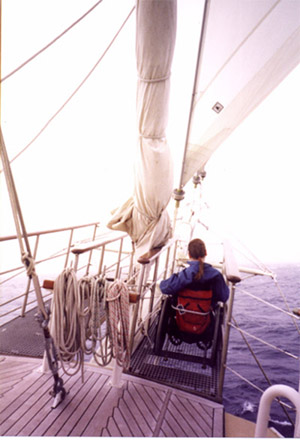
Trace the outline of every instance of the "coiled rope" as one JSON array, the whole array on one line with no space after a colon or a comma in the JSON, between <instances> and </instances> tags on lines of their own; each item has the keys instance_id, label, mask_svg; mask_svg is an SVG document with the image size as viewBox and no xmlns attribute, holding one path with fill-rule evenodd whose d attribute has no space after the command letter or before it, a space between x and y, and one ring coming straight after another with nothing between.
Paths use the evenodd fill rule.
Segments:
<instances>
[{"instance_id":1,"label":"coiled rope","mask_svg":"<svg viewBox=\"0 0 300 440\"><path fill-rule=\"evenodd\" d=\"M52 336L54 340L63 370L69 375L76 374L83 365L84 353L82 345L82 327L84 315L82 311L82 307L83 301L81 301L79 288L75 272L73 268L67 268L61 273L55 281L54 286L52 309L54 324L54 331ZM70 367L76 370L71 373L63 366L66 361Z\"/></svg>"},{"instance_id":2,"label":"coiled rope","mask_svg":"<svg viewBox=\"0 0 300 440\"><path fill-rule=\"evenodd\" d=\"M90 277L86 276L79 281L80 296L85 299L87 304L82 313L84 324L82 327L82 346L85 354L93 354L94 358L98 365L103 366L108 365L112 358L112 348L110 327L107 319L108 315L105 299L105 291L106 285L105 280L101 277L94 276Z\"/></svg>"},{"instance_id":3,"label":"coiled rope","mask_svg":"<svg viewBox=\"0 0 300 440\"><path fill-rule=\"evenodd\" d=\"M129 292L125 283L119 280L116 280L111 284L107 290L107 295L106 300L108 304L109 323L111 328L112 336L113 357L116 359L116 363L123 368L128 368L130 359L129 342Z\"/></svg>"},{"instance_id":4,"label":"coiled rope","mask_svg":"<svg viewBox=\"0 0 300 440\"><path fill-rule=\"evenodd\" d=\"M54 284L54 291L52 307L53 325L53 337L58 354L64 372L69 375L74 375L81 369L83 378L84 354L92 355L99 366L106 366L114 357L119 366L129 367L129 293L125 283L117 280L107 288L107 284L102 277L94 276L86 276L77 281L76 274L73 268L67 268L59 275ZM67 363L68 368L63 364Z\"/></svg>"}]
</instances>

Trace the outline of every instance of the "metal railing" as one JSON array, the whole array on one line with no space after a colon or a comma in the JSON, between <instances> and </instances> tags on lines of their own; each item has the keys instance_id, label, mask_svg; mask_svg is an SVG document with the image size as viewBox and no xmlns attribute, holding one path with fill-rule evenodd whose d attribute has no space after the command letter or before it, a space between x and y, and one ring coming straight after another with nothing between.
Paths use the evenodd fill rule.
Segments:
<instances>
[{"instance_id":1,"label":"metal railing","mask_svg":"<svg viewBox=\"0 0 300 440\"><path fill-rule=\"evenodd\" d=\"M97 231L100 226L99 222L92 223L75 226L70 226L63 228L28 233L28 238L34 241L33 255L38 274L48 275L47 263L59 261L59 271L67 267L70 261L71 251L75 244L87 240L95 240L97 235ZM6 253L14 253L14 264L10 267L6 268L0 272L1 281L0 282L1 297L0 312L0 320L9 319L16 316L16 312L20 312L19 315L24 317L28 306L36 307L36 300L33 288L31 290L31 279L27 277L25 266L17 265L17 261L20 257L16 234L8 236L0 237L0 249L2 257L2 265L8 260L5 257ZM46 258L38 257L41 246L40 242L42 238L49 239L53 242L53 235L61 237L57 242L57 246L51 255L47 254ZM48 299L51 295L48 291L43 293L43 298ZM86 238L80 240L81 235ZM9 293L14 289L15 293ZM32 297L28 303L30 294ZM64 262L60 261L64 257ZM64 247L63 243L67 244Z\"/></svg>"},{"instance_id":2,"label":"metal railing","mask_svg":"<svg viewBox=\"0 0 300 440\"><path fill-rule=\"evenodd\" d=\"M141 337L147 335L149 327L154 319L159 310L159 306L161 301L161 294L157 287L158 282L171 274L174 270L178 240L174 239L162 248L154 249L138 259L140 266L140 270L134 275L137 295L137 298L132 315L130 335L130 352L132 352L138 344Z\"/></svg>"}]
</instances>

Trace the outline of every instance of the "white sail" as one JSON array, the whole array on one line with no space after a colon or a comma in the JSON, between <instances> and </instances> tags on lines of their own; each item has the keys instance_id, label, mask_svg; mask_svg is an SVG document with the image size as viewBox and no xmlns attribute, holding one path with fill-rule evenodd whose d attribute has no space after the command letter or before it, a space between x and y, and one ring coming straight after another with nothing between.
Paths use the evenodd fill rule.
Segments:
<instances>
[{"instance_id":1,"label":"white sail","mask_svg":"<svg viewBox=\"0 0 300 440\"><path fill-rule=\"evenodd\" d=\"M186 147L179 187L183 187L197 171L201 171L213 153L232 132L267 96L291 71L300 62L300 1L291 0L208 0L199 69L195 83L196 94L192 107L190 129L187 136Z\"/></svg>"},{"instance_id":2,"label":"white sail","mask_svg":"<svg viewBox=\"0 0 300 440\"><path fill-rule=\"evenodd\" d=\"M166 129L168 117L168 105L169 99L171 66L174 49L176 32L177 8L176 0L159 1L155 0L138 0L137 5L137 12L136 49L138 77L137 94L137 110L138 144L135 168L135 183L134 196L127 201L113 216L108 225L109 228L127 231L136 245L136 255L138 256L153 248L162 246L171 235L171 226L169 216L165 209L170 201L173 188L173 166L169 147L166 137Z\"/></svg>"}]
</instances>

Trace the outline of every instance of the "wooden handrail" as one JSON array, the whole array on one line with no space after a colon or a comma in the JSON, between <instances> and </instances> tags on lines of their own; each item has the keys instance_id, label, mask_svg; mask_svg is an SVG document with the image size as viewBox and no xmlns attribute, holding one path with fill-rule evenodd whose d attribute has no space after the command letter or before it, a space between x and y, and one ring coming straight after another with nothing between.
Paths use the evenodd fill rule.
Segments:
<instances>
[{"instance_id":1,"label":"wooden handrail","mask_svg":"<svg viewBox=\"0 0 300 440\"><path fill-rule=\"evenodd\" d=\"M152 249L140 257L139 256L138 263L142 264L146 264L150 263L151 259L157 255L161 250L162 248L160 247L158 248L156 248Z\"/></svg>"},{"instance_id":2,"label":"wooden handrail","mask_svg":"<svg viewBox=\"0 0 300 440\"><path fill-rule=\"evenodd\" d=\"M42 287L47 290L52 290L54 289L54 285L55 281L53 280L44 279ZM129 302L134 304L137 303L139 295L138 293L133 292L131 293L130 291L129 296Z\"/></svg>"},{"instance_id":3,"label":"wooden handrail","mask_svg":"<svg viewBox=\"0 0 300 440\"><path fill-rule=\"evenodd\" d=\"M71 252L74 254L81 254L98 248L104 245L108 244L126 237L128 235L127 234L123 232L119 233L114 231L115 232L109 232L101 237L101 239L84 243L72 248Z\"/></svg>"}]
</instances>

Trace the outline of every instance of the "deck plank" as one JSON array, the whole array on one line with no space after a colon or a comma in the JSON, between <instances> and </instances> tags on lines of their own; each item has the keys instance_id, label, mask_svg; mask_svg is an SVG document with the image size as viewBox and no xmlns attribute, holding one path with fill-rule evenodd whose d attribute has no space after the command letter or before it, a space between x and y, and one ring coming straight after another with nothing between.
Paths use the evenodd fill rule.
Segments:
<instances>
[{"instance_id":1,"label":"deck plank","mask_svg":"<svg viewBox=\"0 0 300 440\"><path fill-rule=\"evenodd\" d=\"M189 411L191 415L195 420L197 419L201 419L201 424L205 432L209 431L211 424L213 416L213 411L210 407L208 412L207 408L199 402L195 402L191 399L180 399L182 405Z\"/></svg>"},{"instance_id":2,"label":"deck plank","mask_svg":"<svg viewBox=\"0 0 300 440\"><path fill-rule=\"evenodd\" d=\"M41 374L35 370L41 361L24 363L24 359L15 359L0 361L2 371L8 372L11 367L11 374L6 374L7 382L11 387L0 400L2 408L0 432L5 435L30 436L77 436L92 437L96 436L133 437L195 437L223 435L223 406L186 392L130 375L123 374L120 388L112 387L110 381L111 371L89 364L85 366L85 380L83 384L79 373L74 376L61 375L68 393L64 401L55 409L51 410L52 398L49 393L53 386L52 374ZM26 374L22 378L22 364Z\"/></svg>"},{"instance_id":3,"label":"deck plank","mask_svg":"<svg viewBox=\"0 0 300 440\"><path fill-rule=\"evenodd\" d=\"M69 435L73 428L81 418L85 412L89 404L90 399L93 397L94 390L92 390L96 388L96 383L100 377L93 372L88 381L85 381L84 385L80 388L80 393L77 393L72 402L72 408L69 404L63 414L65 422L62 427L53 434L53 430L51 435L55 435L64 437Z\"/></svg>"},{"instance_id":4,"label":"deck plank","mask_svg":"<svg viewBox=\"0 0 300 440\"><path fill-rule=\"evenodd\" d=\"M72 387L68 390L70 391L66 398L57 408L50 412L47 412L47 416L38 428L38 429L32 432L31 436L53 436L57 435L57 433L67 421L70 414L72 414L76 407L76 397L79 399L77 396L81 396L81 391L85 386L85 388L89 387L90 379L93 373L87 372L85 375L85 381L83 384L80 375L73 376ZM51 419L51 425L49 425L49 419Z\"/></svg>"},{"instance_id":5,"label":"deck plank","mask_svg":"<svg viewBox=\"0 0 300 440\"><path fill-rule=\"evenodd\" d=\"M194 419L191 415L190 411L182 404L182 399L179 399L177 395L172 395L170 404L168 410L176 420L182 430L182 436L187 437L202 437L206 435L206 434L202 427L199 426L199 419Z\"/></svg>"},{"instance_id":6,"label":"deck plank","mask_svg":"<svg viewBox=\"0 0 300 440\"><path fill-rule=\"evenodd\" d=\"M130 428L128 424L128 420L126 420L118 407L117 406L114 410L113 417L116 424L121 433L121 436L124 437L132 437L133 435L133 433Z\"/></svg>"},{"instance_id":7,"label":"deck plank","mask_svg":"<svg viewBox=\"0 0 300 440\"><path fill-rule=\"evenodd\" d=\"M0 415L0 423L2 423L0 433L5 432L17 421L20 416L21 418L28 408L30 404L30 399L35 396L35 399L38 399L40 395L40 390L45 387L48 391L52 384L52 382L50 377L41 376L41 374L35 372L27 377L28 379L26 382L22 381L18 386L13 388L3 399L4 403L8 404L5 410L2 411Z\"/></svg>"},{"instance_id":8,"label":"deck plank","mask_svg":"<svg viewBox=\"0 0 300 440\"><path fill-rule=\"evenodd\" d=\"M109 436L114 437L120 437L121 435L121 433L116 424L115 420L112 418L110 418L107 429L104 429L103 432L103 437L107 432Z\"/></svg>"},{"instance_id":9,"label":"deck plank","mask_svg":"<svg viewBox=\"0 0 300 440\"><path fill-rule=\"evenodd\" d=\"M52 426L56 421L59 416L70 403L72 397L76 391L76 386L81 384L81 378L79 378L77 374L72 376L61 376L64 380L64 386L67 394L64 400L54 409L51 408L53 398L42 408L36 413L35 417L31 419L30 423L26 426L22 432L22 435L38 436L42 436L46 430ZM90 376L86 375L86 379Z\"/></svg>"},{"instance_id":10,"label":"deck plank","mask_svg":"<svg viewBox=\"0 0 300 440\"><path fill-rule=\"evenodd\" d=\"M119 400L123 393L123 388L114 388L108 383L101 389L102 393L98 408L94 415L93 422L88 425L82 434L82 436L102 436L102 431L107 427L114 410L117 405Z\"/></svg>"},{"instance_id":11,"label":"deck plank","mask_svg":"<svg viewBox=\"0 0 300 440\"><path fill-rule=\"evenodd\" d=\"M173 427L173 424L170 424L168 420L165 418L160 428L159 435L157 436L162 437L176 437L176 431Z\"/></svg>"},{"instance_id":12,"label":"deck plank","mask_svg":"<svg viewBox=\"0 0 300 440\"><path fill-rule=\"evenodd\" d=\"M133 436L137 436L139 437L144 435L143 430L142 432L141 426L144 422L143 415L134 411L134 405L130 395L128 393L125 389L122 397L119 402L119 409L122 414L123 418L128 421L130 425L130 429L132 432ZM149 432L147 430L147 436L149 436Z\"/></svg>"},{"instance_id":13,"label":"deck plank","mask_svg":"<svg viewBox=\"0 0 300 440\"><path fill-rule=\"evenodd\" d=\"M36 392L28 393L28 398L23 404L14 414L15 423L11 427L6 433L6 435L14 436L17 435L25 435L31 432L27 430L29 430L31 425L30 421L38 414L39 417L42 417L42 413L51 411L51 405L53 399L49 392L52 389L53 381L52 375L42 376L44 381ZM33 422L36 423L36 420Z\"/></svg>"},{"instance_id":14,"label":"deck plank","mask_svg":"<svg viewBox=\"0 0 300 440\"><path fill-rule=\"evenodd\" d=\"M45 393L43 397L36 402L31 408L27 415L28 420L26 424L22 426L21 430L19 431L18 435L27 436L31 436L35 430L41 430L40 425L43 426L45 420L48 416L47 426L51 425L51 419L56 419L59 413L67 404L68 394L65 399L56 409L52 409L51 406L53 402L53 397ZM65 374L60 376L64 381L64 386L66 390L71 390L78 379L74 376L69 376Z\"/></svg>"},{"instance_id":15,"label":"deck plank","mask_svg":"<svg viewBox=\"0 0 300 440\"><path fill-rule=\"evenodd\" d=\"M155 428L156 422L156 418L154 418L151 412L147 406L146 406L145 402L142 397L144 393L143 387L139 384L137 385L129 381L128 384L128 388L127 392L131 397L133 403L131 409L134 413L136 419L140 420L139 414L141 414L142 422L140 422L140 426L145 436L150 436L150 433L153 433ZM155 414L156 417L159 414Z\"/></svg>"},{"instance_id":16,"label":"deck plank","mask_svg":"<svg viewBox=\"0 0 300 440\"><path fill-rule=\"evenodd\" d=\"M74 426L69 435L72 436L81 436L84 431L87 427L93 420L95 412L96 412L100 402L104 400L106 395L105 390L105 384L107 388L107 384L109 377L103 374L98 379L96 383L92 389L92 392L87 396L86 407L85 411L77 422Z\"/></svg>"}]
</instances>

